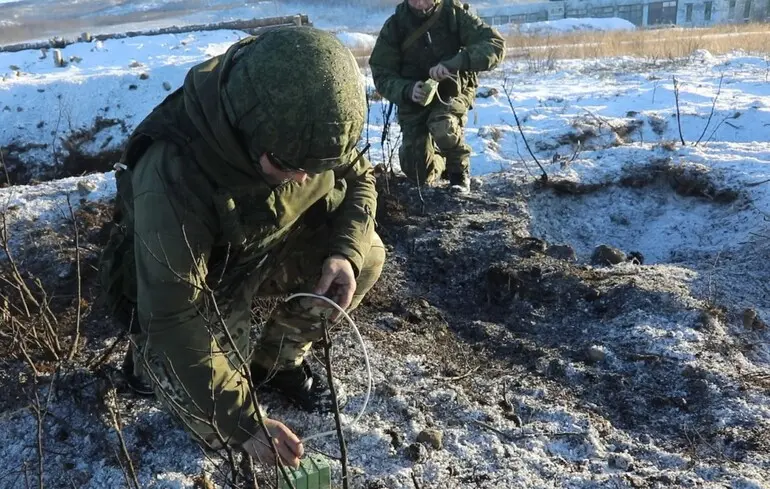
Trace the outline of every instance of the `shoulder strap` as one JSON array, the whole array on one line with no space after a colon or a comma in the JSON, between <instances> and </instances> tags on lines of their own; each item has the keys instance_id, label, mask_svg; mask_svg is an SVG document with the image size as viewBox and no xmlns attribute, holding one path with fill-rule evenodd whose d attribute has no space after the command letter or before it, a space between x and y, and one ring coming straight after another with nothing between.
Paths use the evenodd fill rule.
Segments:
<instances>
[{"instance_id":1,"label":"shoulder strap","mask_svg":"<svg viewBox=\"0 0 770 489\"><path fill-rule=\"evenodd\" d=\"M445 0L442 0L437 7L433 14L421 25L406 38L401 44L401 51L404 52L410 46L420 37L428 31L437 21L441 13Z\"/></svg>"}]
</instances>

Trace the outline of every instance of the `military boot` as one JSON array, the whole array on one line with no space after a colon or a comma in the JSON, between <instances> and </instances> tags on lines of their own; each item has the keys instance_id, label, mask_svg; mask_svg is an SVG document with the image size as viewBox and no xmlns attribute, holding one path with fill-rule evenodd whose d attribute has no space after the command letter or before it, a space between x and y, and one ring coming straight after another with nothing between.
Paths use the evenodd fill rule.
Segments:
<instances>
[{"instance_id":1,"label":"military boot","mask_svg":"<svg viewBox=\"0 0 770 489\"><path fill-rule=\"evenodd\" d=\"M281 393L290 401L302 409L309 412L321 410L330 411L333 405L330 387L325 377L314 372L304 359L300 367L277 371L269 371L256 364L252 364L251 371L253 381L257 387L263 386ZM340 399L341 395L338 391L338 404L341 408L344 404Z\"/></svg>"},{"instance_id":2,"label":"military boot","mask_svg":"<svg viewBox=\"0 0 770 489\"><path fill-rule=\"evenodd\" d=\"M139 368L137 370L134 358L134 348L130 345L123 362L121 370L128 386L137 396L144 397L152 397L154 393L152 386L141 377Z\"/></svg>"},{"instance_id":3,"label":"military boot","mask_svg":"<svg viewBox=\"0 0 770 489\"><path fill-rule=\"evenodd\" d=\"M460 173L449 173L449 184L451 190L459 193L466 194L470 192L470 177L468 172L464 172Z\"/></svg>"}]
</instances>

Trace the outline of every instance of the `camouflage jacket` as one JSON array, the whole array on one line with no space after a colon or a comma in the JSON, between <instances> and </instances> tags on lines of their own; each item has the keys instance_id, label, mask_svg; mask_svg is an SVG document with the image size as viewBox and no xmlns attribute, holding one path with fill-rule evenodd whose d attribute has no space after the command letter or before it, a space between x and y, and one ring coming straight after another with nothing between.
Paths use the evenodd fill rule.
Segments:
<instances>
[{"instance_id":1,"label":"camouflage jacket","mask_svg":"<svg viewBox=\"0 0 770 489\"><path fill-rule=\"evenodd\" d=\"M143 334L159 349L190 369L177 373L196 402L207 405L212 391L220 393L216 403L216 424L237 443L256 428L250 425L254 409L240 377L226 361L214 362L209 355L207 326L200 307L205 300L202 281L209 285L225 303L233 290L243 290L243 282L259 285L253 275L264 275L264 258L301 227L329 223L334 232L329 253L347 257L358 274L373 237L376 196L373 171L365 157L354 165L310 176L304 183L290 182L271 187L238 140L223 109L219 89L228 68L220 55L191 69L182 88L171 94L136 128L121 159L128 169L117 171L116 225L102 257L100 275L113 311L121 307L117 302L135 303Z\"/></svg>"},{"instance_id":2,"label":"camouflage jacket","mask_svg":"<svg viewBox=\"0 0 770 489\"><path fill-rule=\"evenodd\" d=\"M431 28L402 52L401 43L426 20L417 18L410 10L406 0L403 1L384 25L377 39L370 58L370 64L375 85L381 95L399 106L399 110L410 109L419 110L420 106L411 101L411 93L414 83L429 79L429 69L440 62L454 72L459 72L466 86L462 87L462 91L475 80L474 73L493 69L502 62L505 52L505 41L497 31L484 23L457 0L445 0L439 18Z\"/></svg>"}]
</instances>

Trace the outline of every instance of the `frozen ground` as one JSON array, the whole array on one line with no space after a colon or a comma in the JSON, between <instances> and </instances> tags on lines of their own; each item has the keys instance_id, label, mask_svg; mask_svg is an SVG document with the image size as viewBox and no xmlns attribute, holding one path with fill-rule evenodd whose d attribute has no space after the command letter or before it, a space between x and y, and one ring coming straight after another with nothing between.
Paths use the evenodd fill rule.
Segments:
<instances>
[{"instance_id":1,"label":"frozen ground","mask_svg":"<svg viewBox=\"0 0 770 489\"><path fill-rule=\"evenodd\" d=\"M355 317L363 329L374 370L376 390L368 413L348 437L355 487L411 488L413 473L423 487L624 487L689 487L750 489L770 487L770 355L767 332L770 217L770 87L767 61L737 53L722 58L698 51L688 60L660 63L631 59L564 61L550 67L511 62L483 80L466 130L473 153L474 192L467 198L448 196L443 188L411 189L399 179L380 179L379 225L391 256L382 281ZM0 54L0 146L14 169L11 179L57 174L75 148L73 165L87 155L118 150L128 133L170 89L177 88L189 66L223 51L241 33L216 32L78 44L63 50L69 66L57 69L37 52ZM117 439L107 407L119 406L126 444L142 487L195 488L203 472L216 479L216 460L203 455L154 403L125 396L115 371L124 344L105 362L98 361L117 334L96 311L88 317L84 353L74 365L43 379L40 399L49 409L43 421L46 487L124 487ZM56 250L55 276L70 281L72 241L68 234L66 194L83 215L83 253L93 261L101 239L96 226L107 217L103 203L113 190L107 161L91 176L0 189L0 200L25 266L40 269L40 256ZM18 362L8 362L0 375L4 411L0 416L0 488L18 488L37 485L37 423L29 408L33 391ZM352 399L346 413L354 413L364 388L360 350L347 331L335 337L340 384ZM267 405L304 436L331 427L329 417L303 415L266 394ZM382 164L400 135L396 124L384 145L380 140L384 103L373 102L368 132L374 164ZM616 265L590 264L594 248L602 243L642 255ZM527 141L550 177L543 183L518 131L503 89L507 87ZM414 442L426 427L444 433L440 450ZM310 445L336 454L333 438ZM672 76L678 82L680 125ZM119 387L115 401L109 379ZM747 309L759 318L745 321Z\"/></svg>"}]
</instances>

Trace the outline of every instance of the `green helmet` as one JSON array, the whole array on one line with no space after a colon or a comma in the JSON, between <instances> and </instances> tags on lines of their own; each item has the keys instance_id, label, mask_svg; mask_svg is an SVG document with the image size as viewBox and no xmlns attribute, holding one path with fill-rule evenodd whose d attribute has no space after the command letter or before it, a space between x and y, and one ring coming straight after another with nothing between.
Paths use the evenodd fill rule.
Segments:
<instances>
[{"instance_id":1,"label":"green helmet","mask_svg":"<svg viewBox=\"0 0 770 489\"><path fill-rule=\"evenodd\" d=\"M365 121L367 108L363 80L353 55L333 34L310 27L286 27L271 30L245 42L228 54L230 65L223 84L222 98L228 118L255 162L264 153L284 166L313 173L319 173L350 162L353 158Z\"/></svg>"}]
</instances>

